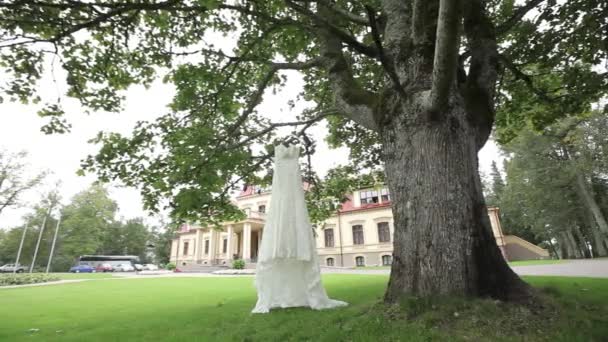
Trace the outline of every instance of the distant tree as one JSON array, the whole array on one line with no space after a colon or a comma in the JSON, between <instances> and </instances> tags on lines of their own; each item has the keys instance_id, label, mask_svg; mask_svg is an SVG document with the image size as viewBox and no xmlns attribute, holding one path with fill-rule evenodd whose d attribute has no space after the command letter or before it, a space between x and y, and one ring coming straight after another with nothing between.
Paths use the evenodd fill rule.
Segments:
<instances>
[{"instance_id":1,"label":"distant tree","mask_svg":"<svg viewBox=\"0 0 608 342\"><path fill-rule=\"evenodd\" d=\"M106 233L113 227L118 207L115 201L110 198L106 189L98 185L94 185L75 195L69 204L62 209L62 223L58 247L58 251L65 258L73 262L79 255L91 254L95 254L103 251L104 239Z\"/></svg>"},{"instance_id":2,"label":"distant tree","mask_svg":"<svg viewBox=\"0 0 608 342\"><path fill-rule=\"evenodd\" d=\"M125 222L122 227L122 233L120 239L121 241L122 253L129 255L137 255L142 262L147 261L147 245L151 238L151 234L148 228L144 223L142 218L133 218L135 219L130 219Z\"/></svg>"},{"instance_id":3,"label":"distant tree","mask_svg":"<svg viewBox=\"0 0 608 342\"><path fill-rule=\"evenodd\" d=\"M597 126L602 127L608 119L605 115L596 112L585 117L561 120L539 132L523 129L518 132L518 136L503 148L511 155L507 165L507 181L502 194L498 199L503 221L506 230L528 238L535 242L544 241L548 243L557 242L557 246L564 257L604 256L607 252L608 235L604 227L606 214L606 194L603 180L606 176L606 171L601 166L606 152L604 140L601 136L594 136L593 132L598 130ZM589 245L593 246L591 251Z\"/></svg>"},{"instance_id":4,"label":"distant tree","mask_svg":"<svg viewBox=\"0 0 608 342\"><path fill-rule=\"evenodd\" d=\"M45 176L45 172L32 177L26 177L28 170L24 159L28 156L26 152L10 153L5 150L0 150L0 215L4 209L18 206L21 204L20 197L23 193L39 185Z\"/></svg>"},{"instance_id":5,"label":"distant tree","mask_svg":"<svg viewBox=\"0 0 608 342\"><path fill-rule=\"evenodd\" d=\"M24 225L27 224L28 228L24 242L22 253L20 257L20 264L27 265L31 265L36 245L42 227L42 223L45 222L42 233L40 246L37 255L35 269L41 269L46 266L48 260L53 234L57 221L56 212L49 215L49 206L52 205L56 206L58 200L56 192L46 193L39 203L34 205L30 213L24 215L23 220L25 223L19 226L10 228L5 234L5 238L0 240L0 257L3 262L15 262L16 257L23 231ZM48 215L46 222L44 218Z\"/></svg>"},{"instance_id":6,"label":"distant tree","mask_svg":"<svg viewBox=\"0 0 608 342\"><path fill-rule=\"evenodd\" d=\"M175 236L175 230L178 225L163 225L163 228L159 229L155 229L152 241L154 245L154 253L156 260L154 261L160 264L165 264L169 263L171 254L171 244Z\"/></svg>"},{"instance_id":7,"label":"distant tree","mask_svg":"<svg viewBox=\"0 0 608 342\"><path fill-rule=\"evenodd\" d=\"M489 184L486 184L486 201L487 205L498 205L501 196L505 186L502 176L499 170L495 161L492 161L490 175Z\"/></svg>"}]
</instances>

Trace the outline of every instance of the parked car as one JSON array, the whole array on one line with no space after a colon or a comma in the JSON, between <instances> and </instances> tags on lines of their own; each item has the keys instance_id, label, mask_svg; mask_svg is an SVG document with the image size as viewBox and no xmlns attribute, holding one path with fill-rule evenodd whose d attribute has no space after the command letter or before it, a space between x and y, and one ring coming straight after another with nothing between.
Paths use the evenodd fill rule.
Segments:
<instances>
[{"instance_id":1,"label":"parked car","mask_svg":"<svg viewBox=\"0 0 608 342\"><path fill-rule=\"evenodd\" d=\"M143 266L145 271L146 270L155 271L159 269L158 266L157 266L153 264L144 264Z\"/></svg>"},{"instance_id":2,"label":"parked car","mask_svg":"<svg viewBox=\"0 0 608 342\"><path fill-rule=\"evenodd\" d=\"M91 273L95 272L95 268L91 267L93 266L85 265L77 265L70 268L69 272L74 273Z\"/></svg>"},{"instance_id":3,"label":"parked car","mask_svg":"<svg viewBox=\"0 0 608 342\"><path fill-rule=\"evenodd\" d=\"M17 265L17 267L16 268L14 264L6 264L0 267L0 273L11 273L15 272L17 273L21 273L25 272L27 267L23 265Z\"/></svg>"},{"instance_id":4,"label":"parked car","mask_svg":"<svg viewBox=\"0 0 608 342\"><path fill-rule=\"evenodd\" d=\"M140 271L145 270L144 265L140 264L133 264L133 268L134 266L135 270Z\"/></svg>"},{"instance_id":5,"label":"parked car","mask_svg":"<svg viewBox=\"0 0 608 342\"><path fill-rule=\"evenodd\" d=\"M114 266L114 270L120 272L128 272L135 271L135 268L130 264L121 264Z\"/></svg>"},{"instance_id":6,"label":"parked car","mask_svg":"<svg viewBox=\"0 0 608 342\"><path fill-rule=\"evenodd\" d=\"M114 268L109 264L100 264L95 268L96 272L113 272L114 270Z\"/></svg>"}]
</instances>

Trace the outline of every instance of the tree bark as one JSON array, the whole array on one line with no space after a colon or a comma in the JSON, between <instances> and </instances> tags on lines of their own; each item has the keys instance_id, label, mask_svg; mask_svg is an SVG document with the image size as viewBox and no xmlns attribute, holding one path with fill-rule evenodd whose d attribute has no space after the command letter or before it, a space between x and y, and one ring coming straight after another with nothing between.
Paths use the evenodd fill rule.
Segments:
<instances>
[{"instance_id":1,"label":"tree bark","mask_svg":"<svg viewBox=\"0 0 608 342\"><path fill-rule=\"evenodd\" d=\"M583 258L591 258L591 252L588 245L587 240L585 236L581 231L579 226L578 225L574 225L573 229L575 237L578 242L578 246L580 246L580 249L582 253Z\"/></svg>"},{"instance_id":2,"label":"tree bark","mask_svg":"<svg viewBox=\"0 0 608 342\"><path fill-rule=\"evenodd\" d=\"M577 244L571 231L570 230L565 233L568 246L569 253L569 257L574 257L572 258L578 259L582 258L582 254Z\"/></svg>"},{"instance_id":3,"label":"tree bark","mask_svg":"<svg viewBox=\"0 0 608 342\"><path fill-rule=\"evenodd\" d=\"M576 184L579 195L587 207L592 213L595 220L599 228L603 234L608 234L608 223L594 197L587 185L586 179L582 173L577 172L576 177Z\"/></svg>"},{"instance_id":4,"label":"tree bark","mask_svg":"<svg viewBox=\"0 0 608 342\"><path fill-rule=\"evenodd\" d=\"M593 243L593 257L605 256L607 252L604 243L605 239L603 235L599 230L595 220L592 213L589 208L585 207L580 214L589 230Z\"/></svg>"},{"instance_id":5,"label":"tree bark","mask_svg":"<svg viewBox=\"0 0 608 342\"><path fill-rule=\"evenodd\" d=\"M395 228L394 239L394 256L391 275L385 298L389 302L397 302L403 296L425 296L448 295L487 297L520 302L530 299L530 288L510 269L497 246L490 224L482 193L478 167L476 133L466 118L464 105L459 97L455 96L450 99L447 112L442 113L443 121L430 121L411 119L425 117L420 107L412 106L401 115L395 115L395 119L380 132L383 140L383 155L389 188L393 199L393 211Z\"/></svg>"}]
</instances>

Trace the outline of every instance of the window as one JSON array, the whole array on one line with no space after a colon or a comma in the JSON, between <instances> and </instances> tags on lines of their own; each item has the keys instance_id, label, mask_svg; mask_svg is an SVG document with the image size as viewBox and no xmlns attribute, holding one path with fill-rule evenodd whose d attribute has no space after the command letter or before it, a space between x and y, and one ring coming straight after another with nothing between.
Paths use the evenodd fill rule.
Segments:
<instances>
[{"instance_id":1,"label":"window","mask_svg":"<svg viewBox=\"0 0 608 342\"><path fill-rule=\"evenodd\" d=\"M209 254L209 240L207 240L209 239L205 240L204 252L205 254Z\"/></svg>"},{"instance_id":2,"label":"window","mask_svg":"<svg viewBox=\"0 0 608 342\"><path fill-rule=\"evenodd\" d=\"M361 204L379 203L378 192L375 190L371 190L369 191L362 191L360 192Z\"/></svg>"},{"instance_id":3,"label":"window","mask_svg":"<svg viewBox=\"0 0 608 342\"><path fill-rule=\"evenodd\" d=\"M352 225L353 240L353 244L357 245L361 245L364 244L364 240L363 227L362 225L354 225L353 227Z\"/></svg>"},{"instance_id":4,"label":"window","mask_svg":"<svg viewBox=\"0 0 608 342\"><path fill-rule=\"evenodd\" d=\"M326 261L327 266L334 266L334 258L327 258Z\"/></svg>"},{"instance_id":5,"label":"window","mask_svg":"<svg viewBox=\"0 0 608 342\"><path fill-rule=\"evenodd\" d=\"M388 222L381 222L377 224L378 234L378 238L380 243L386 243L391 241L390 235L390 231Z\"/></svg>"},{"instance_id":6,"label":"window","mask_svg":"<svg viewBox=\"0 0 608 342\"><path fill-rule=\"evenodd\" d=\"M259 205L258 208L258 212L261 213L265 213L266 206L264 205Z\"/></svg>"},{"instance_id":7,"label":"window","mask_svg":"<svg viewBox=\"0 0 608 342\"><path fill-rule=\"evenodd\" d=\"M381 198L382 202L389 202L391 200L390 195L389 189L385 188L381 190Z\"/></svg>"},{"instance_id":8,"label":"window","mask_svg":"<svg viewBox=\"0 0 608 342\"><path fill-rule=\"evenodd\" d=\"M223 239L223 244L222 253L225 254L227 253L227 247L228 239Z\"/></svg>"},{"instance_id":9,"label":"window","mask_svg":"<svg viewBox=\"0 0 608 342\"><path fill-rule=\"evenodd\" d=\"M334 247L334 234L333 229L325 229L324 232L325 243L325 247Z\"/></svg>"},{"instance_id":10,"label":"window","mask_svg":"<svg viewBox=\"0 0 608 342\"><path fill-rule=\"evenodd\" d=\"M366 266L365 265L365 261L363 256L359 256L355 258L357 268L358 267Z\"/></svg>"},{"instance_id":11,"label":"window","mask_svg":"<svg viewBox=\"0 0 608 342\"><path fill-rule=\"evenodd\" d=\"M183 245L183 255L188 255L189 243L190 242L184 242Z\"/></svg>"},{"instance_id":12,"label":"window","mask_svg":"<svg viewBox=\"0 0 608 342\"><path fill-rule=\"evenodd\" d=\"M382 258L382 265L387 266L391 265L392 263L392 256L390 255L383 255Z\"/></svg>"}]
</instances>

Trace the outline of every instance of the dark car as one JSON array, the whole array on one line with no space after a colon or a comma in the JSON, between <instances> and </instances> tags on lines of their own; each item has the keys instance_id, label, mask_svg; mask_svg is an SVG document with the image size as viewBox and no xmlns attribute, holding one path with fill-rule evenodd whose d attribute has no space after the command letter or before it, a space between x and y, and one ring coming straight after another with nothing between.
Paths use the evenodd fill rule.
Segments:
<instances>
[{"instance_id":1,"label":"dark car","mask_svg":"<svg viewBox=\"0 0 608 342\"><path fill-rule=\"evenodd\" d=\"M112 266L113 265L107 264L99 264L95 269L96 272L113 272L114 270Z\"/></svg>"},{"instance_id":2,"label":"dark car","mask_svg":"<svg viewBox=\"0 0 608 342\"><path fill-rule=\"evenodd\" d=\"M69 272L76 273L91 273L95 272L95 269L92 267L88 265L77 265L70 268Z\"/></svg>"}]
</instances>

